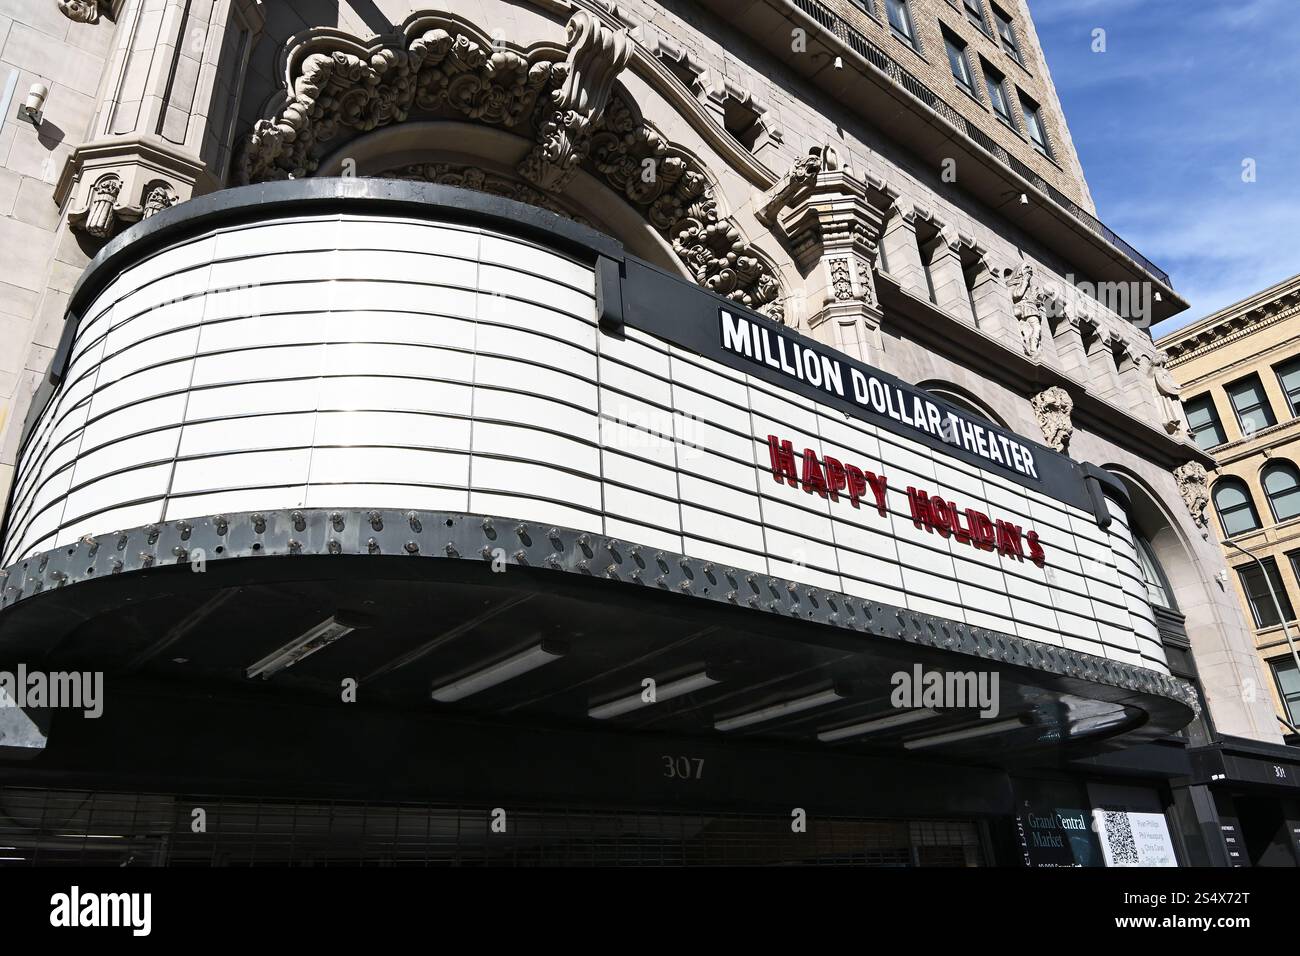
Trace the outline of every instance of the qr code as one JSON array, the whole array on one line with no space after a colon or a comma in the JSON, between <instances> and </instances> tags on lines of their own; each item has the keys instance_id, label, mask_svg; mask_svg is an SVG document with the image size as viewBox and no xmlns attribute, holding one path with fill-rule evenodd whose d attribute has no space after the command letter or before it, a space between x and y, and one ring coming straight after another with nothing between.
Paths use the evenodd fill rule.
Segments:
<instances>
[{"instance_id":1,"label":"qr code","mask_svg":"<svg viewBox=\"0 0 1300 956\"><path fill-rule=\"evenodd\" d=\"M1102 811L1104 815L1103 824L1111 866L1136 865L1140 864L1137 848L1127 813L1122 811Z\"/></svg>"}]
</instances>

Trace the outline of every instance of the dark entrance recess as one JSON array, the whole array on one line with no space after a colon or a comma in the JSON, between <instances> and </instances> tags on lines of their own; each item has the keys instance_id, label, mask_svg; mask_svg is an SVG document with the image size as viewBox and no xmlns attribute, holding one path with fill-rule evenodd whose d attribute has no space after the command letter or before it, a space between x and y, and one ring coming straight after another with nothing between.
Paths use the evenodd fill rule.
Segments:
<instances>
[{"instance_id":1,"label":"dark entrance recess","mask_svg":"<svg viewBox=\"0 0 1300 956\"><path fill-rule=\"evenodd\" d=\"M345 520L378 541L380 554L271 554L280 530L323 548L333 517L310 512L195 521L190 542L208 547L203 573L182 562L51 587L5 610L1 665L37 661L44 670L104 671L104 714L97 719L55 710L43 753L1 764L0 782L27 802L0 840L17 863L67 852L126 861L117 848L141 844L135 862L556 863L566 862L943 865L1019 862L985 845L984 824L1015 813L1007 767L1056 759L1063 746L1083 751L1123 732L1131 743L1186 721L1184 705L1158 692L1087 679L1070 658L995 662L923 626L860 604L855 613L894 627L828 627L807 614L846 610L837 595L805 595L799 613L758 613L725 600L725 587L745 588L745 576L651 552L641 558L671 589L541 568L551 550L635 555L627 545L571 532L427 512ZM890 674L919 665L932 669L997 667L1003 716L1024 715L999 733L947 740L976 721L969 713L939 712L917 726L891 726L827 743L817 734L892 714ZM559 659L450 703L431 700L429 691L538 644L565 650ZM248 673L288 641L344 611L364 617L365 625L266 679ZM668 682L702 671L714 681L708 687L601 720L589 712L637 691L646 675ZM540 550L497 574L488 561L395 556L420 533L419 551L477 555L487 530ZM717 722L836 687L833 703L727 732ZM50 557L47 572L93 568L72 550ZM506 810L506 831L481 840L494 807ZM704 597L724 587L722 601L682 597L685 580ZM206 834L191 832L195 807L208 810ZM100 544L95 561L119 554L115 535ZM167 554L178 531L167 526L155 546ZM341 686L355 679L357 702L341 701ZM791 829L796 808L807 814L806 832ZM213 523L228 526L226 535L203 541ZM256 557L232 557L246 539Z\"/></svg>"},{"instance_id":2,"label":"dark entrance recess","mask_svg":"<svg viewBox=\"0 0 1300 956\"><path fill-rule=\"evenodd\" d=\"M1247 855L1251 866L1296 867L1298 862L1289 824L1283 809L1283 802L1275 796L1268 795L1234 794L1232 798Z\"/></svg>"},{"instance_id":3,"label":"dark entrance recess","mask_svg":"<svg viewBox=\"0 0 1300 956\"><path fill-rule=\"evenodd\" d=\"M889 867L978 866L988 862L982 826L972 821L942 819L910 821L839 817L810 819L805 833L793 833L789 819L771 815L598 808L573 806L507 808L502 832L493 832L493 807L426 803L374 804L353 801L244 798L219 795L53 791L7 787L0 792L0 865L183 866L291 865L296 866L548 866L837 865ZM206 832L194 832L200 810Z\"/></svg>"}]
</instances>

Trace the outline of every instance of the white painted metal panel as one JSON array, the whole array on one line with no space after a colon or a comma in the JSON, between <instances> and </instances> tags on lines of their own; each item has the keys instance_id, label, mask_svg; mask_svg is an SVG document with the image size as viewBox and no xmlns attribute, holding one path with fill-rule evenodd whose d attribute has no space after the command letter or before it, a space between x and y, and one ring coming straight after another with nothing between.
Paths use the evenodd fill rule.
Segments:
<instances>
[{"instance_id":1,"label":"white painted metal panel","mask_svg":"<svg viewBox=\"0 0 1300 956\"><path fill-rule=\"evenodd\" d=\"M87 310L65 380L36 427L18 466L5 563L53 544L143 523L238 511L300 507L467 510L574 528L911 609L1165 672L1163 654L1122 507L1112 502L1111 528L1100 529L1094 516L952 455L630 328L610 336L595 324L593 269L542 247L482 230L381 216L346 215L243 225L183 242L123 271ZM1048 555L1045 564L982 550L916 525L908 498L909 485L1037 532ZM857 508L773 479L768 435L888 478L882 515L869 494Z\"/></svg>"}]
</instances>

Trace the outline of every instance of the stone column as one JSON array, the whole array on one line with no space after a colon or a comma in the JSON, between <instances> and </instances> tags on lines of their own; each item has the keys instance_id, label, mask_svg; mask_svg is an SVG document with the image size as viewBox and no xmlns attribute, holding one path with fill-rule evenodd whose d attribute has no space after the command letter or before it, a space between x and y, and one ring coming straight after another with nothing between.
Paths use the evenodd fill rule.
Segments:
<instances>
[{"instance_id":1,"label":"stone column","mask_svg":"<svg viewBox=\"0 0 1300 956\"><path fill-rule=\"evenodd\" d=\"M929 257L930 277L933 288L936 305L967 325L976 326L976 318L966 282L960 251L961 244L959 239L951 239L942 231L931 247Z\"/></svg>"},{"instance_id":2,"label":"stone column","mask_svg":"<svg viewBox=\"0 0 1300 956\"><path fill-rule=\"evenodd\" d=\"M980 330L1005 344L1015 344L1011 336L1015 334L1011 300L1009 292L999 276L999 272L984 256L978 260L971 296L976 323Z\"/></svg>"},{"instance_id":3,"label":"stone column","mask_svg":"<svg viewBox=\"0 0 1300 956\"><path fill-rule=\"evenodd\" d=\"M1120 390L1112 342L1112 336L1109 330L1096 320L1084 317L1080 323L1091 325L1092 334L1087 346L1089 380L1097 396L1113 402Z\"/></svg>"},{"instance_id":4,"label":"stone column","mask_svg":"<svg viewBox=\"0 0 1300 956\"><path fill-rule=\"evenodd\" d=\"M1145 421L1164 427L1157 422L1157 413L1150 369L1151 360L1149 356L1138 352L1133 344L1125 343L1124 357L1120 364L1118 372L1124 407L1134 415Z\"/></svg>"},{"instance_id":5,"label":"stone column","mask_svg":"<svg viewBox=\"0 0 1300 956\"><path fill-rule=\"evenodd\" d=\"M883 317L877 298L874 280L874 264L883 225L885 198L880 189L854 177L848 169L823 167L810 183L788 194L786 202L775 217L785 232L805 281L805 308L811 333L818 339L864 359L881 348L880 324Z\"/></svg>"},{"instance_id":6,"label":"stone column","mask_svg":"<svg viewBox=\"0 0 1300 956\"><path fill-rule=\"evenodd\" d=\"M74 147L55 188L55 199L65 206L71 227L99 239L107 239L123 225L145 218L177 202L220 188L226 182L238 105L251 48L265 21L264 3L260 0L129 0L122 7L88 141Z\"/></svg>"},{"instance_id":7,"label":"stone column","mask_svg":"<svg viewBox=\"0 0 1300 956\"><path fill-rule=\"evenodd\" d=\"M922 298L929 299L928 286L917 237L914 210L908 205L896 200L889 212L881 242L887 270L904 289Z\"/></svg>"},{"instance_id":8,"label":"stone column","mask_svg":"<svg viewBox=\"0 0 1300 956\"><path fill-rule=\"evenodd\" d=\"M1053 332L1054 343L1061 370L1066 374L1085 385L1091 383L1091 373L1088 356L1084 349L1078 317L1067 315L1060 318Z\"/></svg>"}]
</instances>

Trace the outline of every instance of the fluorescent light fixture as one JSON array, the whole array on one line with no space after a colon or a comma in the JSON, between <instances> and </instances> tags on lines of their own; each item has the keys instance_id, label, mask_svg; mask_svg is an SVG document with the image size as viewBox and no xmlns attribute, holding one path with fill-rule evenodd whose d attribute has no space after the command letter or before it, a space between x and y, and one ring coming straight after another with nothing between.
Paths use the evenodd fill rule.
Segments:
<instances>
[{"instance_id":1,"label":"fluorescent light fixture","mask_svg":"<svg viewBox=\"0 0 1300 956\"><path fill-rule=\"evenodd\" d=\"M640 691L592 708L588 712L589 717L596 719L608 719L648 705L670 699L719 683L717 679L709 676L707 670L681 679L656 686L654 702L644 700Z\"/></svg>"},{"instance_id":2,"label":"fluorescent light fixture","mask_svg":"<svg viewBox=\"0 0 1300 956\"><path fill-rule=\"evenodd\" d=\"M123 834L95 834L73 833L60 833L55 835L60 838L91 839L123 839L127 837Z\"/></svg>"},{"instance_id":3,"label":"fluorescent light fixture","mask_svg":"<svg viewBox=\"0 0 1300 956\"><path fill-rule=\"evenodd\" d=\"M720 731L730 731L814 708L841 700L847 695L833 688L815 694L780 703L747 713L715 722L714 729Z\"/></svg>"},{"instance_id":4,"label":"fluorescent light fixture","mask_svg":"<svg viewBox=\"0 0 1300 956\"><path fill-rule=\"evenodd\" d=\"M445 703L454 702L514 678L551 662L563 656L568 649L562 645L545 641L443 686L434 689L431 694L433 699Z\"/></svg>"},{"instance_id":5,"label":"fluorescent light fixture","mask_svg":"<svg viewBox=\"0 0 1300 956\"><path fill-rule=\"evenodd\" d=\"M247 678L260 677L267 679L349 634L362 624L354 619L335 614L246 669Z\"/></svg>"},{"instance_id":6,"label":"fluorescent light fixture","mask_svg":"<svg viewBox=\"0 0 1300 956\"><path fill-rule=\"evenodd\" d=\"M925 708L917 710L911 710L893 714L822 732L816 736L820 742L833 742L848 738L861 736L917 722L937 716L937 711Z\"/></svg>"},{"instance_id":7,"label":"fluorescent light fixture","mask_svg":"<svg viewBox=\"0 0 1300 956\"><path fill-rule=\"evenodd\" d=\"M995 722L920 738L911 739L904 742L904 748L910 750L957 742L982 737L1025 726L1027 722L1018 716L1017 718Z\"/></svg>"}]
</instances>

